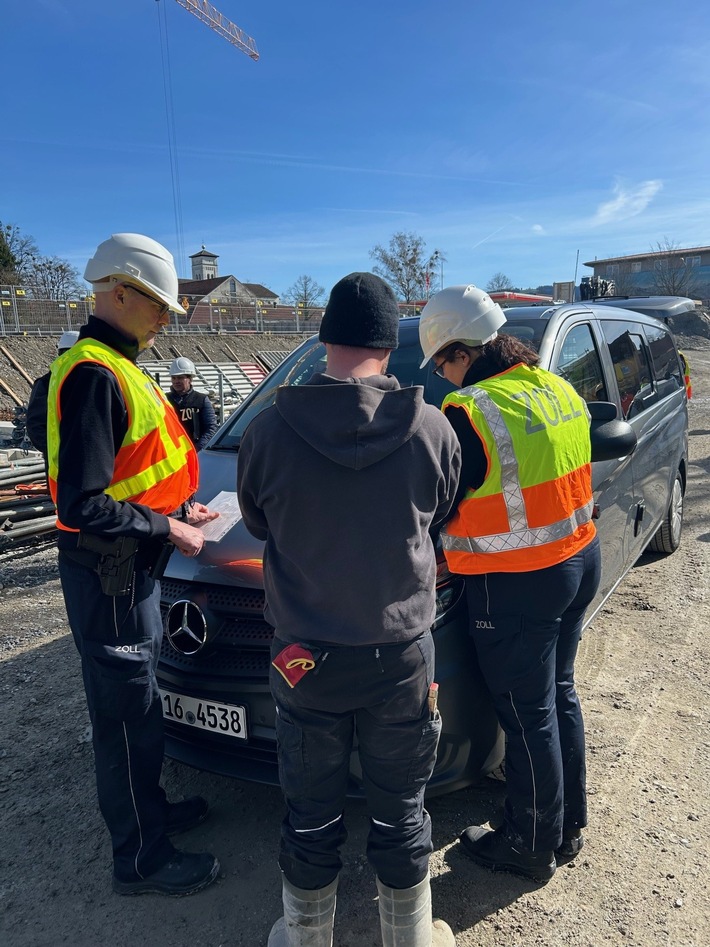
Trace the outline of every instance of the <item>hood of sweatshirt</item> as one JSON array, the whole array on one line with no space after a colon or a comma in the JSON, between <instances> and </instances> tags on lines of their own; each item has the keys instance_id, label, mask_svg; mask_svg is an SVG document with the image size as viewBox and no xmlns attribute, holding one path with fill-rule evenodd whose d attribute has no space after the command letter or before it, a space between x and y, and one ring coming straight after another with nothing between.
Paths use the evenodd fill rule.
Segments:
<instances>
[{"instance_id":1,"label":"hood of sweatshirt","mask_svg":"<svg viewBox=\"0 0 710 947\"><path fill-rule=\"evenodd\" d=\"M275 405L280 415L293 431L312 447L330 460L343 466L358 470L375 464L395 451L413 436L422 423L425 411L422 387L401 388L395 376L382 375L342 380L317 372L306 385L280 387L276 394Z\"/></svg>"}]
</instances>

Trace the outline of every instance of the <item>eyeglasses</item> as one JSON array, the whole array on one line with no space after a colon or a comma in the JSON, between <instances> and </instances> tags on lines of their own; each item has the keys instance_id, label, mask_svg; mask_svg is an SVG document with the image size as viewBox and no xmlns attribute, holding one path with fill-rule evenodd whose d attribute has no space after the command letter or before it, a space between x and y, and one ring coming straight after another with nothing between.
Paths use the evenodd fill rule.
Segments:
<instances>
[{"instance_id":1,"label":"eyeglasses","mask_svg":"<svg viewBox=\"0 0 710 947\"><path fill-rule=\"evenodd\" d=\"M448 361L445 358L439 365L433 368L433 374L445 380L444 368Z\"/></svg>"},{"instance_id":2,"label":"eyeglasses","mask_svg":"<svg viewBox=\"0 0 710 947\"><path fill-rule=\"evenodd\" d=\"M123 285L147 299L156 306L158 307L158 317L161 318L168 313L170 308L169 304L165 303L146 293L134 285L126 283Z\"/></svg>"}]
</instances>

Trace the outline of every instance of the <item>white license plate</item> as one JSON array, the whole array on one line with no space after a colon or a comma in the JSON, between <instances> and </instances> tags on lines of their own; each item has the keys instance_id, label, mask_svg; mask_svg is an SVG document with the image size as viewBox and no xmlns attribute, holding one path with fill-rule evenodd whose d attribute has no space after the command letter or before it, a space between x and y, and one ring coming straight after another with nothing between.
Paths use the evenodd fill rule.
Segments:
<instances>
[{"instance_id":1,"label":"white license plate","mask_svg":"<svg viewBox=\"0 0 710 947\"><path fill-rule=\"evenodd\" d=\"M240 739L247 739L246 713L245 707L206 701L160 689L164 718L169 721Z\"/></svg>"}]
</instances>

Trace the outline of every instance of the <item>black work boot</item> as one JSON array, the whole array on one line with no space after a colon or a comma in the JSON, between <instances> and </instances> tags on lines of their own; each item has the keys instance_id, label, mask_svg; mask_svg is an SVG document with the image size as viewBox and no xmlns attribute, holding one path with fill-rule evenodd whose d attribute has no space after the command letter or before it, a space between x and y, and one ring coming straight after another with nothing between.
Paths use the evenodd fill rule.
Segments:
<instances>
[{"instance_id":1,"label":"black work boot","mask_svg":"<svg viewBox=\"0 0 710 947\"><path fill-rule=\"evenodd\" d=\"M472 826L465 829L460 838L464 852L476 862L494 871L507 871L540 882L550 880L557 869L553 851L547 851L531 853L518 850L507 835L504 826L493 831L480 826Z\"/></svg>"},{"instance_id":2,"label":"black work boot","mask_svg":"<svg viewBox=\"0 0 710 947\"><path fill-rule=\"evenodd\" d=\"M209 812L209 806L206 800L198 795L168 805L166 819L165 832L169 836L181 833L193 828L205 821Z\"/></svg>"},{"instance_id":3,"label":"black work boot","mask_svg":"<svg viewBox=\"0 0 710 947\"><path fill-rule=\"evenodd\" d=\"M131 895L155 893L173 896L183 896L193 894L206 887L216 879L220 867L217 859L211 854L197 854L175 851L168 862L151 875L141 879L130 881L123 881L114 876L113 881L113 892L123 895Z\"/></svg>"},{"instance_id":4,"label":"black work boot","mask_svg":"<svg viewBox=\"0 0 710 947\"><path fill-rule=\"evenodd\" d=\"M584 837L580 829L575 829L568 832L564 832L561 845L557 848L555 854L562 859L570 859L575 857L580 852L584 845L585 841Z\"/></svg>"}]
</instances>

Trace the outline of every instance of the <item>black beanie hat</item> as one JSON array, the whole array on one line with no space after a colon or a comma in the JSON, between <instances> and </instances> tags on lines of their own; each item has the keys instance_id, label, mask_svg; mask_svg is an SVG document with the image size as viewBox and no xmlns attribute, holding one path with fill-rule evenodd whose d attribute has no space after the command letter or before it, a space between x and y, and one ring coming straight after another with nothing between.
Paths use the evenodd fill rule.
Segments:
<instances>
[{"instance_id":1,"label":"black beanie hat","mask_svg":"<svg viewBox=\"0 0 710 947\"><path fill-rule=\"evenodd\" d=\"M390 286L379 277L371 273L352 273L339 281L332 289L320 326L319 339L323 342L348 346L378 349L396 349L398 345L398 335L400 314L396 298Z\"/></svg>"}]
</instances>

